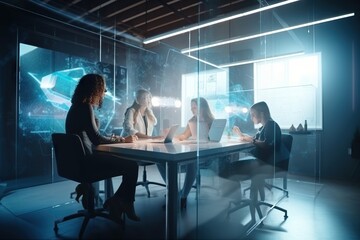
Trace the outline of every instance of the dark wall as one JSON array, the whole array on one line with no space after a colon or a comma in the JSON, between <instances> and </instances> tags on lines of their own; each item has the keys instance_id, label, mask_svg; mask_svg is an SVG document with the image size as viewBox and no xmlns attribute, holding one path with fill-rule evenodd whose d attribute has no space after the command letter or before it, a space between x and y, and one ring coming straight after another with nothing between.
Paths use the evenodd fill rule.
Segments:
<instances>
[{"instance_id":1,"label":"dark wall","mask_svg":"<svg viewBox=\"0 0 360 240\"><path fill-rule=\"evenodd\" d=\"M359 73L360 61L360 51L359 32L357 28L359 25L359 10L354 18L356 19L340 21L320 27L316 30L316 50L322 52L323 108L324 115L323 119L324 127L324 131L322 132L320 153L321 155L321 168L322 176L326 178L347 179L360 179L360 172L355 173L352 177L353 170L358 160L352 159L348 153L348 148L351 147L351 142L356 129L360 127L360 77Z\"/></svg>"},{"instance_id":2,"label":"dark wall","mask_svg":"<svg viewBox=\"0 0 360 240\"><path fill-rule=\"evenodd\" d=\"M0 181L12 182L7 185L11 188L16 188L47 183L54 180L52 174L54 170L51 161L51 145L49 137L40 136L39 139L32 140L22 135L19 125L19 103L18 64L18 47L20 42L74 56L78 56L87 60L91 63L114 64L125 68L133 83L141 84L145 83L152 88L158 67L155 53L144 50L134 45L128 44L117 39L101 38L101 52L99 34L80 29L65 27L60 24L38 16L1 5L0 16L0 45L0 72L1 76L0 85L0 122L2 129L0 136ZM40 62L60 62L55 59L44 59L44 55L32 53L25 61L38 67ZM128 105L126 93L128 89L123 88L121 100L124 109ZM49 64L44 64L44 72L49 72ZM26 153L30 158L21 157ZM122 116L121 110L115 114ZM17 149L23 145L26 149ZM36 156L48 158L43 160ZM65 68L67 63L62 59ZM128 90L132 92L131 85ZM118 120L120 126L122 120Z\"/></svg>"},{"instance_id":3,"label":"dark wall","mask_svg":"<svg viewBox=\"0 0 360 240\"><path fill-rule=\"evenodd\" d=\"M6 22L3 18L4 14L1 14L0 25L1 30L0 33L1 44L0 53L0 96L1 94L0 103L0 124L1 128L0 141L0 181L5 178L14 175L15 169L13 162L15 158L15 153L16 149L15 142L16 120L16 98L15 96L17 83L16 76L17 71L16 62L16 30L13 26L3 24Z\"/></svg>"}]
</instances>

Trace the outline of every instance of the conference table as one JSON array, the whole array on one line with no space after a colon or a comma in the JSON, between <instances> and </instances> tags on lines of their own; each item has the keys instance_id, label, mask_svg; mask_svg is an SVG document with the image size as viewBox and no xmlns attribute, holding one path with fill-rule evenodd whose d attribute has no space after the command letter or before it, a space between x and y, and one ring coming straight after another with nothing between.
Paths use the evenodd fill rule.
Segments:
<instances>
[{"instance_id":1,"label":"conference table","mask_svg":"<svg viewBox=\"0 0 360 240\"><path fill-rule=\"evenodd\" d=\"M240 142L238 138L232 138L224 136L220 142L206 142L184 141L173 141L173 143L157 143L147 140L140 140L134 143L104 144L99 145L94 149L97 151L106 152L110 152L113 154L118 154L121 158L133 161L147 161L153 163L165 163L166 165L167 176L166 213L166 229L165 235L166 239L177 239L178 227L178 210L180 209L179 202L180 202L178 184L178 167L183 164L210 159L229 156L230 155L247 149L253 146L251 143Z\"/></svg>"}]
</instances>

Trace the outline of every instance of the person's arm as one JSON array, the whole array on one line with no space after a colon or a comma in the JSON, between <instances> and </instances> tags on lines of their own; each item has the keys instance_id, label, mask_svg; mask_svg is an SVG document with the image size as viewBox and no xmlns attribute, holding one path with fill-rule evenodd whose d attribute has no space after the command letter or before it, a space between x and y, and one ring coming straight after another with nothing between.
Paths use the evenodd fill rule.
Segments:
<instances>
[{"instance_id":1,"label":"person's arm","mask_svg":"<svg viewBox=\"0 0 360 240\"><path fill-rule=\"evenodd\" d=\"M127 109L125 113L125 116L123 124L124 132L127 135L137 135L138 131L134 126L134 117L135 109L131 108L129 109Z\"/></svg>"},{"instance_id":2,"label":"person's arm","mask_svg":"<svg viewBox=\"0 0 360 240\"><path fill-rule=\"evenodd\" d=\"M151 139L155 137L153 137L139 132L138 131L135 135L139 138L146 139Z\"/></svg>"},{"instance_id":3,"label":"person's arm","mask_svg":"<svg viewBox=\"0 0 360 240\"><path fill-rule=\"evenodd\" d=\"M98 129L94 112L91 105L90 104L85 106L84 107L82 113L78 113L84 116L81 117L84 119L84 127L85 131L89 138L92 143L92 144L97 145L102 144L111 143L114 141L109 137L103 136Z\"/></svg>"},{"instance_id":4,"label":"person's arm","mask_svg":"<svg viewBox=\"0 0 360 240\"><path fill-rule=\"evenodd\" d=\"M155 136L155 137L142 133L137 129L135 128L134 123L134 116L135 110L132 108L131 108L126 112L123 126L126 134L127 133L130 135L134 135L138 138L147 139L160 138L163 136ZM152 122L148 121L148 124L155 124ZM145 126L142 127L145 129ZM141 123L140 121L139 124Z\"/></svg>"},{"instance_id":5,"label":"person's arm","mask_svg":"<svg viewBox=\"0 0 360 240\"><path fill-rule=\"evenodd\" d=\"M256 140L254 139L255 138L247 134L242 133L239 127L235 126L233 128L233 132L237 135L238 135L241 141L247 142L251 142L255 143Z\"/></svg>"},{"instance_id":6,"label":"person's arm","mask_svg":"<svg viewBox=\"0 0 360 240\"><path fill-rule=\"evenodd\" d=\"M257 140L256 141L255 145L265 150L273 149L275 144L277 132L277 128L280 132L281 130L276 126L277 124L273 121L268 121L268 123L264 126L263 133L264 134L263 141ZM281 132L280 133L280 138L281 136Z\"/></svg>"},{"instance_id":7,"label":"person's arm","mask_svg":"<svg viewBox=\"0 0 360 240\"><path fill-rule=\"evenodd\" d=\"M191 133L190 128L188 123L183 133L175 137L177 139L180 141L181 141L188 139L191 135Z\"/></svg>"}]
</instances>

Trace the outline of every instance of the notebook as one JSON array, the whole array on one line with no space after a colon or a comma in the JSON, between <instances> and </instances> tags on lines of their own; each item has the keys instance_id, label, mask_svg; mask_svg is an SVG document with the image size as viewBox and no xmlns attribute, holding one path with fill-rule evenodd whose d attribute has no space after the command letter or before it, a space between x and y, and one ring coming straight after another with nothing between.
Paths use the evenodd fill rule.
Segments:
<instances>
[{"instance_id":1,"label":"notebook","mask_svg":"<svg viewBox=\"0 0 360 240\"><path fill-rule=\"evenodd\" d=\"M192 136L193 139L186 142L191 142L195 143L200 142L200 143L207 142L218 142L221 140L227 121L226 119L214 119L211 126L209 130L207 130L207 124L204 122L199 122L199 137L198 139L197 132L197 126L196 122L190 123L189 124L190 129Z\"/></svg>"},{"instance_id":2,"label":"notebook","mask_svg":"<svg viewBox=\"0 0 360 240\"><path fill-rule=\"evenodd\" d=\"M148 139L144 140L147 142L156 143L168 143L172 142L172 141L179 126L178 124L174 124L176 125L172 125L169 130L165 137L162 139Z\"/></svg>"}]
</instances>

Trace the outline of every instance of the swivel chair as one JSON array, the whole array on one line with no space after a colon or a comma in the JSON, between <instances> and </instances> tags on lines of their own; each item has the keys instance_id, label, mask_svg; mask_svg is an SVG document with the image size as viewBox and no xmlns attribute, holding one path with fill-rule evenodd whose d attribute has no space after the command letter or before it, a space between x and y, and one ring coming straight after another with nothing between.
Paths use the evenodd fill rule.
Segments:
<instances>
[{"instance_id":1,"label":"swivel chair","mask_svg":"<svg viewBox=\"0 0 360 240\"><path fill-rule=\"evenodd\" d=\"M228 215L242 208L248 206L250 207L252 220L256 219L255 218L255 208L258 213L260 219L264 218L263 217L260 207L262 205L264 205L278 210L284 212L284 219L288 219L287 210L276 205L271 203L265 202L265 196L264 189L256 188L251 189L251 187L244 189L245 194L245 191L250 189L250 199L243 199L239 201L234 201L230 202L227 214ZM287 182L287 175L289 164L290 157L283 160L274 166L275 178L283 178L283 186L282 188L266 182L264 187L271 190L273 188L283 191L283 196L277 201L280 202L284 197L288 197ZM291 151L292 147L293 137L288 134L282 134L281 138L284 146L288 151L290 156ZM273 179L274 175L270 174L261 176L265 179ZM257 199L258 192L260 196L260 200ZM236 205L231 209L231 204Z\"/></svg>"},{"instance_id":2,"label":"swivel chair","mask_svg":"<svg viewBox=\"0 0 360 240\"><path fill-rule=\"evenodd\" d=\"M280 187L268 182L265 183L265 187L269 190L273 188L283 191L283 192L288 198L287 181L287 176L289 165L289 159L285 159L285 160L278 163L275 168L275 177L278 178L282 178L282 187ZM286 149L287 149L289 153L291 153L293 138L290 134L282 134L281 139L282 137L282 142ZM243 192L244 194L251 188L246 188Z\"/></svg>"},{"instance_id":3,"label":"swivel chair","mask_svg":"<svg viewBox=\"0 0 360 240\"><path fill-rule=\"evenodd\" d=\"M143 170L142 181L138 181L136 185L137 186L141 185L142 186L146 188L148 198L150 198L150 194L149 185L151 184L161 186L167 187L166 186L165 184L152 181L149 181L147 178L147 172L146 167L150 165L155 165L154 163L144 162L139 161L138 164L138 165L143 167Z\"/></svg>"},{"instance_id":4,"label":"swivel chair","mask_svg":"<svg viewBox=\"0 0 360 240\"><path fill-rule=\"evenodd\" d=\"M142 181L138 181L136 185L137 186L141 185L141 186L145 187L147 194L148 198L150 198L150 192L149 185L151 184L155 185L162 186L166 187L166 185L164 184L152 181L149 181L147 178L147 171L146 167L151 165L155 165L155 163L153 163L142 161L138 161L138 165L142 167L143 167ZM111 132L116 135L122 136L123 129L122 127L118 127Z\"/></svg>"},{"instance_id":5,"label":"swivel chair","mask_svg":"<svg viewBox=\"0 0 360 240\"><path fill-rule=\"evenodd\" d=\"M293 137L289 134L282 134L281 138L284 146L288 151L289 153L289 157L285 159L284 159L275 165L274 168L275 175L271 174L267 175L264 176L265 179L269 179L273 180L274 176L276 178L280 177L283 178L283 186L282 188L274 185L273 184L265 183L265 187L268 188L274 188L280 190L284 193L283 196L276 202L280 202L283 198L288 197L287 182L287 175L290 157L290 155L292 147ZM284 212L284 219L288 219L287 210L276 205L271 203L265 202L265 198L264 189L258 189L259 191L261 200L257 202L257 206L259 206L264 205L278 210ZM258 193L254 193L255 196Z\"/></svg>"},{"instance_id":6,"label":"swivel chair","mask_svg":"<svg viewBox=\"0 0 360 240\"><path fill-rule=\"evenodd\" d=\"M124 226L123 220L112 216L102 208L96 208L95 205L94 191L92 184L99 181L111 179L112 175L106 176L99 176L94 172L86 171L85 162L86 164L86 156L82 141L78 135L61 133L52 133L52 139L55 155L58 175L62 177L79 183L86 188L86 193L83 197L83 205L84 209L55 221L54 226L54 230L57 235L58 231L58 224L75 218L84 217L84 219L79 234L79 238L81 238L90 219L97 217L102 217L113 221Z\"/></svg>"}]
</instances>

